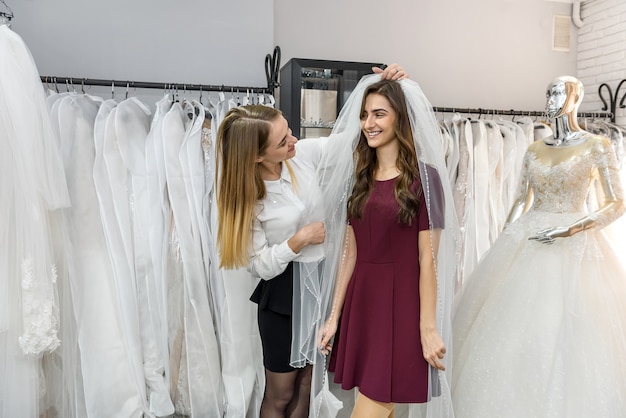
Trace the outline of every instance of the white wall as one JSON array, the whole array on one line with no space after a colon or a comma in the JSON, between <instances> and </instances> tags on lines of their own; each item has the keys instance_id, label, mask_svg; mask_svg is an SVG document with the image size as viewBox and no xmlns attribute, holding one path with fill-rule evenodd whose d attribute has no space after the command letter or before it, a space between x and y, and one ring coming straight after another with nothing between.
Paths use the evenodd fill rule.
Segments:
<instances>
[{"instance_id":1,"label":"white wall","mask_svg":"<svg viewBox=\"0 0 626 418\"><path fill-rule=\"evenodd\" d=\"M12 27L26 42L34 57L41 75L46 75L176 83L220 84L265 87L264 56L273 51L273 0L239 0L233 1L211 0L102 0L5 0L14 12Z\"/></svg>"},{"instance_id":2,"label":"white wall","mask_svg":"<svg viewBox=\"0 0 626 418\"><path fill-rule=\"evenodd\" d=\"M585 86L585 97L580 109L592 111L601 110L603 105L598 94L598 88L603 83L608 83L614 96L620 81L626 78L626 2L622 0L595 0L582 3L581 16L584 24L578 33L579 52L578 57L578 76ZM616 113L618 123L626 124L626 110L618 108ZM618 96L618 102L626 93L626 82L621 87ZM608 104L610 100L608 90L603 89L603 95Z\"/></svg>"},{"instance_id":3,"label":"white wall","mask_svg":"<svg viewBox=\"0 0 626 418\"><path fill-rule=\"evenodd\" d=\"M383 2L356 0L234 0L230 1L210 0L107 0L7 0L16 15L12 26L24 39L33 53L41 74L49 75L162 82L265 86L263 59L277 45L281 46L283 65L290 57L379 62L400 62L419 83L436 106L472 107L529 110L541 110L544 106L544 91L547 84L555 76L574 73L576 69L576 44L569 53L551 51L552 19L553 14L570 14L571 5L541 0L419 0L387 0Z\"/></svg>"},{"instance_id":4,"label":"white wall","mask_svg":"<svg viewBox=\"0 0 626 418\"><path fill-rule=\"evenodd\" d=\"M571 15L571 4L539 0L484 0L478 1L456 0L388 0L384 1L358 0L274 0L275 18L275 41L283 50L283 63L293 57L304 58L376 62L400 62L420 84L434 106L495 108L499 109L542 110L545 105L545 89L550 81L557 76L576 73L576 32L572 24L572 45L571 52L552 52L552 22L554 14Z\"/></svg>"}]
</instances>

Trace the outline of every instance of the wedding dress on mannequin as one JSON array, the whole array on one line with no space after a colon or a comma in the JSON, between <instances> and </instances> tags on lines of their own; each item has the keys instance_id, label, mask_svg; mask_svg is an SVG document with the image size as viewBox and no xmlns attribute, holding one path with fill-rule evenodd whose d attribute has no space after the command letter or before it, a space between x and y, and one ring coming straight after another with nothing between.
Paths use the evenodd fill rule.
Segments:
<instances>
[{"instance_id":1,"label":"wedding dress on mannequin","mask_svg":"<svg viewBox=\"0 0 626 418\"><path fill-rule=\"evenodd\" d=\"M455 354L452 385L454 409L456 418L527 418L623 417L626 407L626 306L626 269L603 228L612 226L624 212L624 195L614 152L607 138L581 131L576 122L576 110L582 97L582 85L575 79L566 77L555 80L548 90L548 111L554 114L557 129L554 135L531 144L523 159L519 190L507 226L468 279L453 320Z\"/></svg>"}]
</instances>

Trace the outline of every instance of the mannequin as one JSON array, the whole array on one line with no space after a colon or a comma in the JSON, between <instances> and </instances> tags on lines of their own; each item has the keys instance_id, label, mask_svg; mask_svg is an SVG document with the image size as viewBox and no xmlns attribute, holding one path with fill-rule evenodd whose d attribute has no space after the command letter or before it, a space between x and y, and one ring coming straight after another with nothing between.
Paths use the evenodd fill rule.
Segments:
<instances>
[{"instance_id":1,"label":"mannequin","mask_svg":"<svg viewBox=\"0 0 626 418\"><path fill-rule=\"evenodd\" d=\"M557 77L548 87L547 92L546 112L549 119L553 120L553 135L531 145L528 151L546 164L553 166L572 160L579 156L590 153L599 148L607 150L610 144L606 138L592 134L583 130L579 125L577 119L577 112L584 95L584 89L582 84L578 79L568 76ZM567 226L547 228L538 232L529 239L549 244L553 243L555 238L568 237L583 230L597 226L597 217L603 213L613 220L620 216L624 211L623 199L616 196L608 169L600 170L599 177L601 187L605 194L605 204L602 209L586 216ZM516 200L510 213L507 224L518 217L528 204L529 186L525 184L525 190L521 197Z\"/></svg>"},{"instance_id":2,"label":"mannequin","mask_svg":"<svg viewBox=\"0 0 626 418\"><path fill-rule=\"evenodd\" d=\"M626 270L603 229L624 214L623 192L614 151L609 139L582 130L575 117L583 97L583 84L573 77L561 76L548 85L546 111L553 124L553 135L532 143L525 154L519 190L502 233L467 280L457 303L453 318L454 354L452 396L456 417L552 417L572 418L593 416L620 417L626 409L626 384L621 376L626 372L626 310L622 302L626 294Z\"/></svg>"}]
</instances>

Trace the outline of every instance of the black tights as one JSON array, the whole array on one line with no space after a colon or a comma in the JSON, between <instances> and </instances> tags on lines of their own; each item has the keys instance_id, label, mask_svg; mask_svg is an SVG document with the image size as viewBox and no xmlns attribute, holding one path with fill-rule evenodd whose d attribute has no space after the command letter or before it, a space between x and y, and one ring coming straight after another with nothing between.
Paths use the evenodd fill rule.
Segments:
<instances>
[{"instance_id":1,"label":"black tights","mask_svg":"<svg viewBox=\"0 0 626 418\"><path fill-rule=\"evenodd\" d=\"M303 368L299 368L292 372L278 373L265 370L266 382L265 392L260 411L260 418L304 418L308 417L309 404L311 387L312 366L308 365Z\"/></svg>"}]
</instances>

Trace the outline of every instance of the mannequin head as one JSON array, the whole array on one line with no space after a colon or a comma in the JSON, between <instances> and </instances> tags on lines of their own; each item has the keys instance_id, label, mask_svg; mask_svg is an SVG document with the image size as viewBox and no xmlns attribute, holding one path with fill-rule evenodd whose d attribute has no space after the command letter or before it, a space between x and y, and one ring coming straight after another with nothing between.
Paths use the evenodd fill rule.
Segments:
<instances>
[{"instance_id":1,"label":"mannequin head","mask_svg":"<svg viewBox=\"0 0 626 418\"><path fill-rule=\"evenodd\" d=\"M548 118L553 119L565 115L572 115L575 119L579 105L582 101L584 94L584 90L582 82L574 77L568 76L560 76L555 79L548 85L546 94L547 100L546 107L546 111Z\"/></svg>"}]
</instances>

